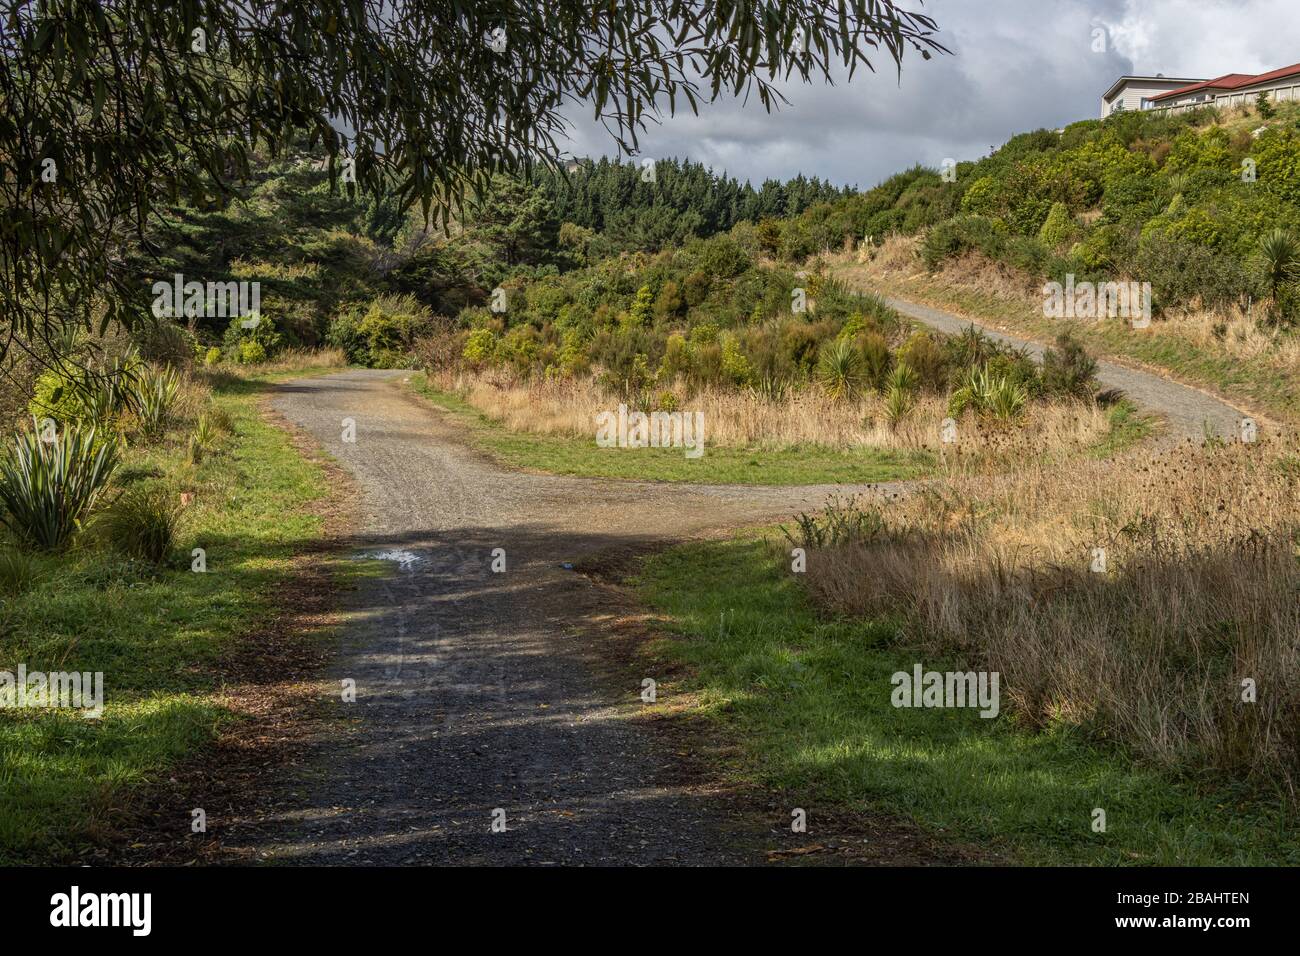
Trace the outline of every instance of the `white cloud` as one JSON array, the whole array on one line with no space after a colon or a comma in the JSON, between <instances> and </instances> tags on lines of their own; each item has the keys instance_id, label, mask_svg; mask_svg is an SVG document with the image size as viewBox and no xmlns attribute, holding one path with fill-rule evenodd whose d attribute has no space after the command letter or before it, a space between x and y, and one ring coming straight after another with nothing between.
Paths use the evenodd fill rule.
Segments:
<instances>
[{"instance_id":1,"label":"white cloud","mask_svg":"<svg viewBox=\"0 0 1300 956\"><path fill-rule=\"evenodd\" d=\"M922 7L914 0L903 5L924 11L938 22L940 39L954 54L926 61L909 56L899 77L890 63L878 63L879 74L860 74L850 83L830 87L796 85L785 90L791 105L770 116L755 102L722 101L703 108L701 116L679 115L651 128L640 140L644 156L688 156L755 182L769 176L788 177L800 173L867 186L916 162L935 166L945 157L974 160L1016 133L1098 116L1100 95L1118 75L1131 72L1208 77L1230 72L1259 72L1300 61L1300 18L1295 17L1295 0L1019 0L931 0ZM580 155L614 154L608 134L585 118L576 119L571 151ZM1105 52L1093 52L1092 30L1106 27L1109 39Z\"/></svg>"}]
</instances>

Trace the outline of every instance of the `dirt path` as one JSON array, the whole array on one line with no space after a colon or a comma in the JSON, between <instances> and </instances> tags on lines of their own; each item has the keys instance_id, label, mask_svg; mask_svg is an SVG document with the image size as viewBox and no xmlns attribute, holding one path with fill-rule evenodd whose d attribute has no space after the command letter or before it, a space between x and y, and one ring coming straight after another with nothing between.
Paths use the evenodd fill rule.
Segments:
<instances>
[{"instance_id":1,"label":"dirt path","mask_svg":"<svg viewBox=\"0 0 1300 956\"><path fill-rule=\"evenodd\" d=\"M343 704L346 733L314 743L313 776L295 781L273 811L236 825L225 844L235 852L283 863L631 864L755 862L772 833L702 780L683 780L682 763L635 720L641 682L632 675L612 690L606 666L612 592L572 569L573 564L820 508L829 493L895 493L899 486L729 487L589 480L505 471L468 447L457 425L400 386L401 373L357 370L283 385L272 404L276 411L311 435L354 476L364 498L357 553L391 560L394 573L349 595L347 633L331 679L356 681L356 704ZM1099 379L1168 419L1170 440L1235 434L1240 413L1222 401L1152 374L1100 361ZM892 857L920 863L944 858L922 839L897 828L878 834ZM970 320L913 303L891 299L902 313L947 332L960 331ZM989 335L1041 355L1041 345L989 329ZM493 551L504 549L506 572L492 572ZM505 833L492 832L493 812L504 811ZM355 442L343 441L346 418L355 421Z\"/></svg>"},{"instance_id":2,"label":"dirt path","mask_svg":"<svg viewBox=\"0 0 1300 956\"><path fill-rule=\"evenodd\" d=\"M736 488L586 480L503 471L464 445L454 424L403 388L390 372L351 371L281 386L273 409L312 435L355 477L364 497L358 552L394 561L393 574L350 595L347 634L331 679L355 679L358 701L342 705L349 732L315 745L316 776L298 782L275 813L236 828L226 845L258 858L285 863L633 864L755 861L762 834L699 781L682 783L675 762L629 714L638 707L640 680L630 680L620 696L599 676L603 624L613 615L608 590L566 567L609 550L620 552L822 506L828 493L889 487ZM490 830L495 808L505 810L506 833ZM505 549L506 572L490 570L495 548ZM355 443L342 441L344 418L355 420Z\"/></svg>"},{"instance_id":3,"label":"dirt path","mask_svg":"<svg viewBox=\"0 0 1300 956\"><path fill-rule=\"evenodd\" d=\"M1105 389L1119 389L1140 406L1163 416L1169 422L1165 439L1172 441L1188 439L1200 442L1208 433L1226 439L1240 435L1239 423L1244 413L1218 398L1194 388L1171 381L1154 373L1099 359L1097 379ZM1045 347L1042 343L1010 335L970 319L911 301L884 296L889 305L907 317L949 334L956 334L972 324L984 330L992 339L1024 349L1040 361Z\"/></svg>"}]
</instances>

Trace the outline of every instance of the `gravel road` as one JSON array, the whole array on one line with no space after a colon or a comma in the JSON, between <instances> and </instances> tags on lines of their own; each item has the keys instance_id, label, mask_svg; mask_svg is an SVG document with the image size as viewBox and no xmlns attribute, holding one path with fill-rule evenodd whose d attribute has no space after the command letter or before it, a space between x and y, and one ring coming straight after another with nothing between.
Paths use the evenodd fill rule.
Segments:
<instances>
[{"instance_id":1,"label":"gravel road","mask_svg":"<svg viewBox=\"0 0 1300 956\"><path fill-rule=\"evenodd\" d=\"M363 586L349 598L350 621L331 677L356 681L356 702L344 706L346 732L314 744L313 774L293 782L275 812L239 828L228 844L272 862L319 864L635 864L756 862L771 836L702 783L681 780L680 762L643 725L628 719L639 703L640 682L630 678L620 694L599 676L602 624L615 614L606 589L564 565L819 508L830 493L893 493L897 486L730 487L608 481L516 473L503 470L463 444L457 426L401 386L402 373L354 370L280 386L273 408L310 434L355 477L364 499L356 553L392 561L392 574ZM1169 420L1171 437L1200 439L1206 422L1219 434L1234 434L1241 413L1215 398L1144 372L1102 361L1098 378ZM969 321L909 302L892 301L902 313L945 331L957 331ZM991 330L992 336L1040 354L1041 346ZM492 571L494 548L504 549L505 572ZM355 441L344 441L345 418L355 421ZM505 832L493 832L494 812L504 814Z\"/></svg>"},{"instance_id":2,"label":"gravel road","mask_svg":"<svg viewBox=\"0 0 1300 956\"><path fill-rule=\"evenodd\" d=\"M757 860L761 834L701 784L680 782L681 771L644 726L627 718L639 704L640 680L630 680L620 696L597 676L601 621L611 615L606 589L565 566L610 550L624 551L822 506L829 492L888 491L890 486L718 487L588 480L503 471L458 440L456 426L398 382L402 372L350 371L280 386L272 408L314 436L356 478L364 498L357 553L393 561L393 573L350 596L348 631L331 677L356 680L357 703L342 704L350 731L316 745L316 775L295 784L279 813L231 835L228 845L280 863L635 864L751 862ZM505 833L492 832L493 810L504 810ZM493 550L505 551L505 572L492 571ZM355 420L355 442L343 442L344 419Z\"/></svg>"},{"instance_id":3,"label":"gravel road","mask_svg":"<svg viewBox=\"0 0 1300 956\"><path fill-rule=\"evenodd\" d=\"M1197 389L1174 382L1155 374L1102 359L1098 363L1097 379L1104 388L1121 390L1139 406L1162 415L1167 421L1165 441L1202 440L1208 433L1226 439L1239 436L1243 413L1225 402ZM974 323L992 339L1026 350L1040 361L1045 347L1040 343L1013 336L965 318L927 306L886 296L886 302L905 316L946 333L955 334Z\"/></svg>"}]
</instances>

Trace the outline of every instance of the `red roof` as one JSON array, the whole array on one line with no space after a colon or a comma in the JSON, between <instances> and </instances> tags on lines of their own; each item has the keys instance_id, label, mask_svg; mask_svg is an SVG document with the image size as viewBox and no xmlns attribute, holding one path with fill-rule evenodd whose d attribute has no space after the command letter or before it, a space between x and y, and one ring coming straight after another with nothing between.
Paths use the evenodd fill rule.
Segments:
<instances>
[{"instance_id":1,"label":"red roof","mask_svg":"<svg viewBox=\"0 0 1300 956\"><path fill-rule=\"evenodd\" d=\"M1220 77L1159 94L1148 99L1153 101L1181 96L1202 90L1233 90L1295 75L1300 75L1300 62L1293 65L1262 74L1227 74Z\"/></svg>"}]
</instances>

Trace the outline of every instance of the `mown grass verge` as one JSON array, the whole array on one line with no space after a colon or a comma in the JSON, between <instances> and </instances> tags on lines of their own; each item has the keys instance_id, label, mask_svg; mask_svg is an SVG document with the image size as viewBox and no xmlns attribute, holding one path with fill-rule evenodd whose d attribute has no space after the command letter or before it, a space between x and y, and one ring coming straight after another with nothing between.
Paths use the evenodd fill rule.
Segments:
<instances>
[{"instance_id":1,"label":"mown grass verge","mask_svg":"<svg viewBox=\"0 0 1300 956\"><path fill-rule=\"evenodd\" d=\"M230 414L235 429L196 466L186 463L184 434L172 434L159 446L130 448L113 482L119 487L149 481L193 490L174 555L162 569L117 556L92 527L71 553L35 559L36 580L0 600L0 670L103 671L105 706L101 719L85 719L76 711L10 709L0 712L0 864L43 862L65 858L106 834L135 789L164 781L168 771L212 742L225 724L236 718L220 698L220 660L272 615L277 590L293 572L294 556L323 536L323 520L310 506L327 494L324 472L297 453L287 435L261 419L258 400L266 381L311 373L309 368L227 380L215 389L212 402ZM207 573L191 571L191 549L206 550Z\"/></svg>"},{"instance_id":2,"label":"mown grass verge","mask_svg":"<svg viewBox=\"0 0 1300 956\"><path fill-rule=\"evenodd\" d=\"M648 558L634 582L646 602L661 615L669 636L649 646L646 654L686 675L660 690L661 706L673 706L688 691L695 702L690 712L715 722L737 754L722 771L742 783L780 791L808 812L810 836L815 837L819 807L903 815L926 829L1032 864L1169 865L1259 865L1300 863L1300 837L1280 806L1213 782L1178 780L1138 765L1120 752L1062 724L1037 734L1021 730L1005 715L989 720L961 709L894 709L890 676L921 662L927 670L968 670L967 662L933 659L901 643L897 626L889 620L820 619L789 567L787 554L754 535L732 540L689 544ZM1091 829L1095 808L1106 810L1106 832Z\"/></svg>"}]
</instances>

